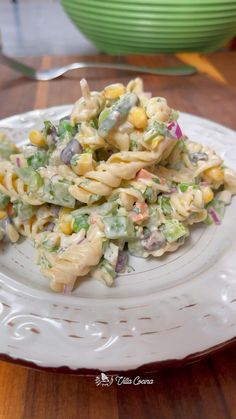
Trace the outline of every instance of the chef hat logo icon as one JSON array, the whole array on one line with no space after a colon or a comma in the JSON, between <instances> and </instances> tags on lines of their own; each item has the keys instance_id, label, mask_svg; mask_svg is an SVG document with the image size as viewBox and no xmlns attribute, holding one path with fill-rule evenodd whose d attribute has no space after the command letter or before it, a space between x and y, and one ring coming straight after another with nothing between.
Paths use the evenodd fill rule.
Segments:
<instances>
[{"instance_id":1,"label":"chef hat logo icon","mask_svg":"<svg viewBox=\"0 0 236 419\"><path fill-rule=\"evenodd\" d=\"M109 387L113 382L113 378L111 375L110 377L105 374L106 373L100 372L102 373L98 376L96 376L95 381L96 386L105 386Z\"/></svg>"}]
</instances>

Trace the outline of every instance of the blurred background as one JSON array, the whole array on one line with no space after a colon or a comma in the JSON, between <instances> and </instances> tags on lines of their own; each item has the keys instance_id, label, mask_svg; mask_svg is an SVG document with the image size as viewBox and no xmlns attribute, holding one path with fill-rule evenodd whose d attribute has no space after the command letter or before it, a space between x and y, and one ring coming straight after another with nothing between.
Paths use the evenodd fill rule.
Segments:
<instances>
[{"instance_id":1,"label":"blurred background","mask_svg":"<svg viewBox=\"0 0 236 419\"><path fill-rule=\"evenodd\" d=\"M233 48L236 31L236 0L112 0L0 0L0 25L5 53L14 56L39 55L69 55L82 54L87 55L102 52L112 54L170 52L196 51L208 52L227 47Z\"/></svg>"},{"instance_id":2,"label":"blurred background","mask_svg":"<svg viewBox=\"0 0 236 419\"><path fill-rule=\"evenodd\" d=\"M70 21L60 4L60 0L19 0L15 1L9 0L0 0L0 26L5 53L12 56L41 55L62 55L85 54L92 54L97 52L96 47L92 45Z\"/></svg>"}]
</instances>

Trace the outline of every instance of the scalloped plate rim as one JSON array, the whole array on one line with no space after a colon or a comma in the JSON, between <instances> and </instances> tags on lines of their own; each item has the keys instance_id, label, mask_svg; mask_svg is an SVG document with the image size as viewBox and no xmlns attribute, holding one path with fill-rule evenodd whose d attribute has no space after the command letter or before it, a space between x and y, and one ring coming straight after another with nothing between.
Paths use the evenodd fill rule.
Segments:
<instances>
[{"instance_id":1,"label":"scalloped plate rim","mask_svg":"<svg viewBox=\"0 0 236 419\"><path fill-rule=\"evenodd\" d=\"M118 372L123 371L129 371L137 368L140 369L155 370L161 366L166 364L171 365L176 365L182 362L191 362L197 358L202 358L202 357L231 344L235 340L236 334L236 328L234 333L217 340L214 336L210 340L215 343L212 345L209 341L208 345L200 350L193 350L189 348L188 353L183 356L179 355L175 357L168 357L165 359L154 360L150 358L150 362L146 362L147 360L143 359L130 361L130 363L125 362L121 362L115 365L114 361L105 365L96 362L91 368L85 365L80 365L81 361L76 365L62 360L58 364L58 361L54 362L37 359L36 354L31 360L23 351L18 354L14 352L14 345L5 345L4 351L1 350L3 346L0 342L0 358L13 362L34 367L56 370L57 369L63 372L63 369L68 370L64 372L69 372L81 374L89 374L93 371L114 371ZM8 330L14 330L14 339L12 336L7 338L8 343L11 342L20 342L22 338L27 344L27 340L31 339L34 344L35 349L35 341L40 336L40 332L37 328L37 321L40 325L40 321L45 327L49 327L48 323L42 323L47 319L51 319L48 317L50 310L57 312L56 303L54 308L49 310L49 304L45 306L44 317L37 319L37 315L34 313L25 313L24 308L22 313L19 307L22 303L19 304L18 298L27 298L26 294L19 296L17 292L14 296L14 290L10 291L6 284L2 283L0 275L0 323L3 331ZM7 124L13 124L23 118L35 117L37 119L40 115L49 113L50 115L55 112L58 113L65 113L71 109L71 105L66 105L62 106L57 106L45 109L35 110L20 114L8 117L0 121L0 128L7 128ZM196 123L196 126L200 121L206 129L208 125L212 130L214 126L217 134L218 131L219 135L225 134L231 136L232 141L234 135L236 140L236 134L233 130L215 122L197 116L181 113L182 118L192 119L192 123ZM227 299L229 293L236 296L236 287L230 273L221 273L220 281L224 283L224 290L227 289L227 293L221 295L222 300L223 302L223 297ZM211 329L215 327L221 327L221 321L224 326L228 322L227 315L231 321L230 314L234 320L236 318L236 314L229 311L228 315L223 309L222 314L222 318L218 318L216 314L212 315L213 323L207 326ZM6 322L10 319L13 319L12 323L14 319L22 319L22 315L32 319L27 321L29 322L19 323L16 327L13 323L12 325ZM181 301L182 307L180 306L179 310L184 310L188 308L190 315L191 316L195 309L196 304L188 304L184 306ZM55 324L59 320L58 324L66 322L66 327L70 328L70 322L73 323L73 319L69 318L66 319L62 318L57 320L55 316L54 320ZM118 319L122 319L125 315L123 310L129 310L137 308L131 304L131 307L127 308L121 308L121 312L117 318ZM154 346L152 339L145 341L144 337L144 343L140 339L140 348L143 346L147 347L148 345ZM7 303L14 301L13 309L11 313L7 313L7 309L11 306ZM171 332L169 328L169 335L179 334L178 329L179 326L176 326L176 330ZM99 330L94 328L95 332L92 331L90 336L102 334ZM32 306L36 303L37 297L34 299L31 295L30 300ZM68 313L73 309L64 305L64 311ZM155 332L145 332L145 326L141 334L144 336ZM166 294L169 299L171 297L171 293L167 289ZM123 336L123 340L128 335L120 335L117 336L120 340ZM133 335L134 341L140 335ZM157 333L167 332L168 328ZM100 346L92 350L99 351ZM81 335L76 337L76 339L81 340ZM214 324L215 321L220 323L218 325ZM115 341L110 344L109 350ZM75 348L79 348L79 347L76 342ZM192 287L196 289L196 282L194 282L195 286ZM187 283L187 288L192 286ZM142 306L138 311L142 312ZM106 322L100 321L101 325ZM74 347L74 342L70 344ZM120 333L122 333L122 329L120 329ZM75 337L71 337L71 339L75 339ZM110 367L114 364L114 368ZM150 310L150 305L147 306ZM94 323L93 321L87 324ZM77 336L73 334L70 336ZM227 254L226 256L226 262L227 260ZM129 317L127 321L130 321ZM182 286L185 287L184 283Z\"/></svg>"}]
</instances>

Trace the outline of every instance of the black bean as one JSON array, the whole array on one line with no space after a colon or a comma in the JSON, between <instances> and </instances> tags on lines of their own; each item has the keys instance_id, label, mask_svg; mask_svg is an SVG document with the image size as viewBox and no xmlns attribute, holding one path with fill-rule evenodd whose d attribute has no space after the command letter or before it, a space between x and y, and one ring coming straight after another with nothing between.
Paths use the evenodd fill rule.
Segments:
<instances>
[{"instance_id":1,"label":"black bean","mask_svg":"<svg viewBox=\"0 0 236 419\"><path fill-rule=\"evenodd\" d=\"M165 244L165 240L163 236L160 232L156 231L152 232L149 232L149 235L146 231L145 234L144 238L142 241L143 246L145 250L149 251L153 251L158 250Z\"/></svg>"},{"instance_id":2,"label":"black bean","mask_svg":"<svg viewBox=\"0 0 236 419\"><path fill-rule=\"evenodd\" d=\"M82 152L82 148L80 144L76 139L72 139L66 146L62 151L60 155L61 160L66 164L70 164L71 159L75 154L79 154Z\"/></svg>"},{"instance_id":3,"label":"black bean","mask_svg":"<svg viewBox=\"0 0 236 419\"><path fill-rule=\"evenodd\" d=\"M207 161L208 159L208 155L204 152L194 152L196 153L191 153L191 160L193 163L197 163L200 160Z\"/></svg>"}]
</instances>

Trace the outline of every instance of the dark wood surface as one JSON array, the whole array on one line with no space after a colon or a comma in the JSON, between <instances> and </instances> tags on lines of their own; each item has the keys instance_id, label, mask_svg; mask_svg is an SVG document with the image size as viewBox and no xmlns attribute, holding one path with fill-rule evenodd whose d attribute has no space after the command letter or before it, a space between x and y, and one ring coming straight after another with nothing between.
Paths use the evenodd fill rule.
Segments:
<instances>
[{"instance_id":1,"label":"dark wood surface","mask_svg":"<svg viewBox=\"0 0 236 419\"><path fill-rule=\"evenodd\" d=\"M154 384L137 386L126 384L118 386L115 382L109 387L96 387L93 377L81 377L30 370L22 367L0 362L0 419L72 419L76 418L109 419L143 418L174 419L236 419L235 393L236 389L236 345L228 349L194 364L147 374L141 374L142 378L154 379ZM143 76L146 90L167 98L172 107L217 121L236 130L235 106L236 102L236 52L225 52L211 54L206 57L200 56L193 58L208 73L185 77L160 77L148 75ZM36 82L27 80L9 69L0 66L0 118L38 108L74 102L79 95L79 78L87 77L92 88L97 89L118 80L125 83L135 74L117 71L97 70L76 71L63 78L50 82ZM101 56L88 58L92 60L125 61L140 65L174 65L179 62L175 56L163 56L127 57L123 59ZM26 58L25 62L43 68L67 63L84 57L45 57L41 58ZM131 377L130 373L124 376Z\"/></svg>"}]
</instances>

